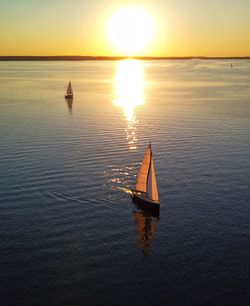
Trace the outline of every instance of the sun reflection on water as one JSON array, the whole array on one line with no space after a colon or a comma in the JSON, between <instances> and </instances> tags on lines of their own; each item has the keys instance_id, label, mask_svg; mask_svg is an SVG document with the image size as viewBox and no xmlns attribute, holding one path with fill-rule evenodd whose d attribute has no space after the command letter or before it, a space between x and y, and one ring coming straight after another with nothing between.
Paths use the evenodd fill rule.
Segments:
<instances>
[{"instance_id":1,"label":"sun reflection on water","mask_svg":"<svg viewBox=\"0 0 250 306\"><path fill-rule=\"evenodd\" d=\"M114 103L118 106L122 107L127 120L127 126L126 130L129 147L132 150L137 148L136 145L137 140L136 135L136 127L137 121L134 112L135 107L144 104L144 81L143 68L141 62L137 60L130 59L118 62L115 78L115 89L116 97Z\"/></svg>"}]
</instances>

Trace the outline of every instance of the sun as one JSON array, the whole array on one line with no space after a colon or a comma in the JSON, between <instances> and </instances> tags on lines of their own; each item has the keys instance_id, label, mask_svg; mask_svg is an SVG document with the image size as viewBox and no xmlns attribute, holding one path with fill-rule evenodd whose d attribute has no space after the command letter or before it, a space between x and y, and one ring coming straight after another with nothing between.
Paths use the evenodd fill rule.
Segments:
<instances>
[{"instance_id":1,"label":"sun","mask_svg":"<svg viewBox=\"0 0 250 306\"><path fill-rule=\"evenodd\" d=\"M108 24L108 28L107 29L109 38L114 46L121 54L126 55L136 55L141 52L145 52L153 38L154 32L154 23L152 18L148 12L142 8L136 7L126 7L117 11L111 18Z\"/></svg>"}]
</instances>

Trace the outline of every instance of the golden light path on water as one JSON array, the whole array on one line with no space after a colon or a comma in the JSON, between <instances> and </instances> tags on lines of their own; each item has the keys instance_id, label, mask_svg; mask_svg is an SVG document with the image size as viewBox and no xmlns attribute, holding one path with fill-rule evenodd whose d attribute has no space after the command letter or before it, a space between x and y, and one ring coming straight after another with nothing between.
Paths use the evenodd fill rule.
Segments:
<instances>
[{"instance_id":1,"label":"golden light path on water","mask_svg":"<svg viewBox=\"0 0 250 306\"><path fill-rule=\"evenodd\" d=\"M136 125L137 121L134 113L134 109L138 106L144 104L144 79L143 68L141 62L137 60L129 59L122 61L118 62L115 77L115 89L116 97L114 103L118 106L122 107L127 121L127 126L126 130L129 147L132 150L137 148L136 145L137 140L136 137Z\"/></svg>"}]
</instances>

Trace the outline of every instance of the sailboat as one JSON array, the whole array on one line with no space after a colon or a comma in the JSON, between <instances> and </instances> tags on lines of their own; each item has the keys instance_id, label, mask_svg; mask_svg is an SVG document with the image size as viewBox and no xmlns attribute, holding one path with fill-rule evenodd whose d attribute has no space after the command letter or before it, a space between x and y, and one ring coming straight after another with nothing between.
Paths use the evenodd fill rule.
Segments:
<instances>
[{"instance_id":1,"label":"sailboat","mask_svg":"<svg viewBox=\"0 0 250 306\"><path fill-rule=\"evenodd\" d=\"M73 97L73 91L72 90L71 81L69 81L66 94L65 97L65 98L70 99L74 98Z\"/></svg>"},{"instance_id":2,"label":"sailboat","mask_svg":"<svg viewBox=\"0 0 250 306\"><path fill-rule=\"evenodd\" d=\"M157 187L156 178L154 167L154 163L152 153L151 142L147 148L141 165L137 177L136 186L134 190L132 190L132 195L133 201L146 207L159 209L159 200Z\"/></svg>"}]
</instances>

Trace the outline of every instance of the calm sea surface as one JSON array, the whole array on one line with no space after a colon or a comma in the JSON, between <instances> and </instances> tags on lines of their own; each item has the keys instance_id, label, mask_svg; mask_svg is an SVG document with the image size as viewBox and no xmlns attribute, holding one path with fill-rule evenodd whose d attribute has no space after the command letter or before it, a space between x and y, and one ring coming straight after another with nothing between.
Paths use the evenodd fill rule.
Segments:
<instances>
[{"instance_id":1,"label":"calm sea surface","mask_svg":"<svg viewBox=\"0 0 250 306\"><path fill-rule=\"evenodd\" d=\"M0 237L0 305L7 305L196 305L249 305L250 293L250 66L250 61L241 60L233 62L233 69L228 60L150 61L129 61L49 62L0 62ZM149 140L152 144L161 206L159 219L138 209L131 201L129 189L134 187L137 172ZM73 101L65 101L64 96L69 79L75 94Z\"/></svg>"}]
</instances>

